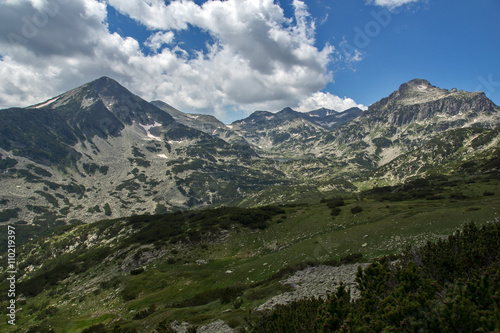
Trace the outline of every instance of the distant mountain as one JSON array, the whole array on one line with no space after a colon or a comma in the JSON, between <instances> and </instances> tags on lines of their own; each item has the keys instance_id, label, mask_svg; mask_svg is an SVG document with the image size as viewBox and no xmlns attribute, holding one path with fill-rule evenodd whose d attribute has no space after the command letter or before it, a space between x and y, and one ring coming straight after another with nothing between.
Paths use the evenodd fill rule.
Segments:
<instances>
[{"instance_id":1,"label":"distant mountain","mask_svg":"<svg viewBox=\"0 0 500 333\"><path fill-rule=\"evenodd\" d=\"M387 171L378 173L377 176L387 175L387 180L395 183L428 172L426 166L434 164L430 159L418 157L419 149L432 144L432 139L441 133L444 140L449 130L468 128L491 129L499 128L500 120L500 109L481 92L468 92L436 88L426 80L416 79L401 85L399 89L371 106L358 117L331 131L321 133L312 143L296 144L295 154L309 157L280 164L279 169L291 179L301 177L313 181L324 189L336 188L344 181L359 182L360 175L369 174L379 167ZM411 172L404 168L398 168L392 161L406 154L413 157ZM454 154L445 159L441 159L442 163L452 163ZM474 151L482 151L484 147L475 147ZM498 145L494 140L486 145ZM436 162L440 160L439 156L433 156ZM451 171L453 167L443 169Z\"/></svg>"},{"instance_id":2,"label":"distant mountain","mask_svg":"<svg viewBox=\"0 0 500 333\"><path fill-rule=\"evenodd\" d=\"M166 112L171 116L179 123L198 130L213 136L215 136L228 142L234 142L245 143L245 140L239 136L233 131L227 127L227 126L212 115L202 114L187 114L180 111L162 101L152 101L151 104Z\"/></svg>"},{"instance_id":3,"label":"distant mountain","mask_svg":"<svg viewBox=\"0 0 500 333\"><path fill-rule=\"evenodd\" d=\"M234 131L251 143L259 148L264 154L277 155L281 155L291 157L307 156L316 155L321 152L322 147L318 145L329 132L355 119L361 115L363 111L358 108L352 108L343 112L339 112L324 108L308 112L298 112L288 107L276 113L265 111L257 111L253 113L247 118L233 122L230 126Z\"/></svg>"},{"instance_id":4,"label":"distant mountain","mask_svg":"<svg viewBox=\"0 0 500 333\"><path fill-rule=\"evenodd\" d=\"M481 92L469 92L441 89L434 86L425 80L415 79L400 86L400 88L389 96L373 104L364 112L359 117L333 132L329 139L331 143L327 150L336 154L345 156L362 155L376 167L387 163L401 154L417 149L436 135L452 129L473 127L490 129L498 127L500 123L500 109Z\"/></svg>"},{"instance_id":5,"label":"distant mountain","mask_svg":"<svg viewBox=\"0 0 500 333\"><path fill-rule=\"evenodd\" d=\"M286 108L276 113L264 111L256 111L246 118L232 123L230 128L266 154L281 156L299 156L312 149L320 136L328 131L312 122L305 119L307 116L290 108Z\"/></svg>"},{"instance_id":6,"label":"distant mountain","mask_svg":"<svg viewBox=\"0 0 500 333\"><path fill-rule=\"evenodd\" d=\"M360 108L355 107L344 111L340 112L323 108L308 112L303 114L304 119L311 121L317 125L329 130L332 130L341 126L355 119L360 116L363 112Z\"/></svg>"},{"instance_id":7,"label":"distant mountain","mask_svg":"<svg viewBox=\"0 0 500 333\"><path fill-rule=\"evenodd\" d=\"M254 150L246 143L229 143L217 137L179 123L166 112L136 96L110 78L104 77L32 107L0 110L0 179L2 186L0 201L7 204L0 207L0 222L19 220L46 226L71 221L91 222L101 218L125 216L132 214L161 212L169 210L211 204L215 205L243 199L246 194L283 181L283 175L271 165L272 161L258 159Z\"/></svg>"},{"instance_id":8,"label":"distant mountain","mask_svg":"<svg viewBox=\"0 0 500 333\"><path fill-rule=\"evenodd\" d=\"M464 163L474 163L474 159L482 159L481 170L490 170L488 156L497 154L500 109L482 93L440 89L423 80L417 79L404 84L389 96L373 104L365 111L355 108L341 112L323 109L303 113L286 108L278 112L257 111L246 118L225 126L213 116L186 114L160 101L149 103L130 92L112 79L103 77L44 102L27 108L13 108L0 111L0 223L20 221L41 226L50 226L73 221L91 222L103 218L162 212L193 207L232 205L250 206L298 201L308 197L349 190L376 183L378 178L393 184L414 176L427 175L439 165L442 172L454 172Z\"/></svg>"},{"instance_id":9,"label":"distant mountain","mask_svg":"<svg viewBox=\"0 0 500 333\"><path fill-rule=\"evenodd\" d=\"M357 107L340 112L324 108L322 108L308 112L298 112L288 107L276 113L272 113L267 111L257 111L248 117L242 120L235 121L232 125L237 125L249 132L252 127L261 126L268 126L275 125L298 119L303 119L308 121L325 129L330 130L337 128L361 115L363 111Z\"/></svg>"},{"instance_id":10,"label":"distant mountain","mask_svg":"<svg viewBox=\"0 0 500 333\"><path fill-rule=\"evenodd\" d=\"M104 77L39 104L24 109L16 108L1 111L0 134L0 148L44 165L49 166L56 166L62 169L76 166L76 162L82 157L82 153L74 146L79 144L92 146L95 138L105 139L112 137L120 136L126 126L147 126L154 125L167 127L176 125L174 119L164 112L131 93L112 79Z\"/></svg>"}]
</instances>

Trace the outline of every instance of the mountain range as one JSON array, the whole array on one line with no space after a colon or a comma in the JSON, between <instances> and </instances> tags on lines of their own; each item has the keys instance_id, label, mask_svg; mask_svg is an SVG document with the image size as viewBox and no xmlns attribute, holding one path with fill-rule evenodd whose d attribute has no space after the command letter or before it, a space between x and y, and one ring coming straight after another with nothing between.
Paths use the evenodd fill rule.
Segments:
<instances>
[{"instance_id":1,"label":"mountain range","mask_svg":"<svg viewBox=\"0 0 500 333\"><path fill-rule=\"evenodd\" d=\"M500 109L482 93L441 89L424 80L418 79L402 84L398 90L372 105L365 111L355 108L340 112L323 108L308 112L298 112L286 107L279 112L257 111L246 118L226 125L210 115L186 114L161 101L146 102L110 78L103 77L31 107L0 110L0 180L2 184L0 222L14 222L45 226L79 222L91 222L105 218L147 213L152 214L194 207L230 205L251 206L294 201L372 186L375 178L393 184L431 172L438 165L443 170L450 172L477 155L490 158L498 155Z\"/></svg>"},{"instance_id":2,"label":"mountain range","mask_svg":"<svg viewBox=\"0 0 500 333\"><path fill-rule=\"evenodd\" d=\"M0 321L1 332L239 332L314 331L311 318L323 316L325 307L316 298L341 299L359 310L385 284L391 293L382 303L390 307L380 312L401 327L410 322L427 328L428 306L418 310L426 319L415 320L416 303L432 302L432 315L447 318L454 328L469 327L471 314L486 331L494 330L496 309L490 296L494 295L498 263L498 215L500 204L500 109L482 93L441 89L420 78L401 85L399 89L363 111L355 108L341 112L325 109L302 112L287 108L277 112L259 111L228 125L209 115L183 113L162 101L147 102L108 77L104 77L30 107L0 110L0 250L0 258L7 262L7 235L15 229L15 284L16 326ZM424 271L446 276L463 275L460 279L429 284L436 297L422 298L421 289L407 293L408 281L423 281ZM12 272L0 266L0 302L5 310L12 302ZM481 281L483 297L454 297L464 283L473 287ZM463 299L467 306L450 308L448 299ZM467 274L478 271L473 265L491 267L479 277ZM343 285L348 286L352 295L342 296ZM393 308L394 294L403 297ZM479 231L470 221L487 226ZM372 280L374 285L368 288L361 281ZM362 310L359 319L371 318ZM449 246L449 252L434 250ZM328 315L327 323L337 320ZM465 224L464 232L455 231Z\"/></svg>"}]
</instances>

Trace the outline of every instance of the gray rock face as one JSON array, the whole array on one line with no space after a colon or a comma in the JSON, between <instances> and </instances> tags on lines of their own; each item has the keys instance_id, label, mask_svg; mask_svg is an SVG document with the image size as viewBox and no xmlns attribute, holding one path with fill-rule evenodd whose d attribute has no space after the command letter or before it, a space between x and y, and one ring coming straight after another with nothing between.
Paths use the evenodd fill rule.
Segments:
<instances>
[{"instance_id":1,"label":"gray rock face","mask_svg":"<svg viewBox=\"0 0 500 333\"><path fill-rule=\"evenodd\" d=\"M187 322L183 322L179 323L178 321L174 321L170 326L171 329L178 333L188 333L189 329L193 326Z\"/></svg>"},{"instance_id":2,"label":"gray rock face","mask_svg":"<svg viewBox=\"0 0 500 333\"><path fill-rule=\"evenodd\" d=\"M333 155L349 164L358 164L361 168L371 169L385 165L397 157L421 147L437 135L453 129L468 128L472 127L490 129L497 128L500 124L500 109L481 92L470 92L442 89L435 87L425 80L417 79L404 84L389 96L373 104L357 118L333 132L331 143L326 145L323 150L327 154Z\"/></svg>"},{"instance_id":3,"label":"gray rock face","mask_svg":"<svg viewBox=\"0 0 500 333\"><path fill-rule=\"evenodd\" d=\"M162 257L166 254L166 251L161 249L155 249L154 247L146 246L139 249L133 254L124 259L121 268L124 272L128 273L133 270L141 267L146 265L152 261Z\"/></svg>"}]
</instances>

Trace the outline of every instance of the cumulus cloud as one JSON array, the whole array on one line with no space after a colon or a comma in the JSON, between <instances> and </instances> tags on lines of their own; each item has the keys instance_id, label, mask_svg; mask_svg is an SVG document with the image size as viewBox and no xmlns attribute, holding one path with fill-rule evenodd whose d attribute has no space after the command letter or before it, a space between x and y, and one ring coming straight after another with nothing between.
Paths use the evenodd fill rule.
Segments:
<instances>
[{"instance_id":1,"label":"cumulus cloud","mask_svg":"<svg viewBox=\"0 0 500 333\"><path fill-rule=\"evenodd\" d=\"M369 0L368 3L371 4L385 7L391 9L393 9L401 6L404 5L420 1L421 0Z\"/></svg>"},{"instance_id":2,"label":"cumulus cloud","mask_svg":"<svg viewBox=\"0 0 500 333\"><path fill-rule=\"evenodd\" d=\"M304 112L315 110L321 108L325 108L330 109L341 112L354 107L357 107L363 110L367 110L367 107L361 104L357 104L353 99L345 97L341 98L338 96L333 95L329 93L317 92L313 94L302 100L299 104L298 110Z\"/></svg>"},{"instance_id":3,"label":"cumulus cloud","mask_svg":"<svg viewBox=\"0 0 500 333\"><path fill-rule=\"evenodd\" d=\"M169 44L173 42L175 36L173 32L172 31L162 32L160 31L155 33L150 36L149 37L145 43L146 46L155 52L156 52L165 44Z\"/></svg>"},{"instance_id":4,"label":"cumulus cloud","mask_svg":"<svg viewBox=\"0 0 500 333\"><path fill-rule=\"evenodd\" d=\"M320 49L315 44L315 23L303 1L293 0L294 18L286 17L281 7L272 0L243 0L209 1L200 5L188 0L171 1L168 5L162 0L110 0L106 3L98 0L7 0L0 5L0 107L32 105L81 84L105 75L114 78L140 96L148 100L161 99L184 111L213 113L222 118L228 109L248 112L258 109L278 110L285 106L316 105L323 99L338 102L344 100L330 94L318 93L333 78L328 69L336 52L333 46L325 45ZM138 41L109 31L107 20L107 5L113 6L122 14L130 17L151 30L150 36L143 44L153 52L143 52ZM192 26L197 27L212 37L205 50L187 51L176 37L179 31L188 30Z\"/></svg>"}]
</instances>

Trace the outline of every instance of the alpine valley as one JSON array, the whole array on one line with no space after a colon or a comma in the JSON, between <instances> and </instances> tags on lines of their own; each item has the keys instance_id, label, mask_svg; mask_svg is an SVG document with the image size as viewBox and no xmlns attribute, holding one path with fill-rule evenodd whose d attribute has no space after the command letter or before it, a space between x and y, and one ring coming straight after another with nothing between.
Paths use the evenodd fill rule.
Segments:
<instances>
[{"instance_id":1,"label":"alpine valley","mask_svg":"<svg viewBox=\"0 0 500 333\"><path fill-rule=\"evenodd\" d=\"M383 255L398 256L406 250L406 258L430 241L439 241L471 221L485 226L495 221L500 204L500 108L482 93L441 89L422 79L412 80L364 111L355 107L341 112L324 108L301 113L287 107L278 112L256 111L246 118L227 125L209 115L184 113L162 101L147 102L110 78L103 77L34 106L0 110L0 214L2 250L6 249L8 224L16 228L18 300L16 326L0 323L1 331L34 332L194 332L228 332L239 331L279 332L262 323L275 320L267 316L279 304L330 294L341 282L354 288L357 268ZM7 269L1 271L2 308L7 308ZM352 299L364 297L361 289ZM312 331L310 327L298 331Z\"/></svg>"}]
</instances>

